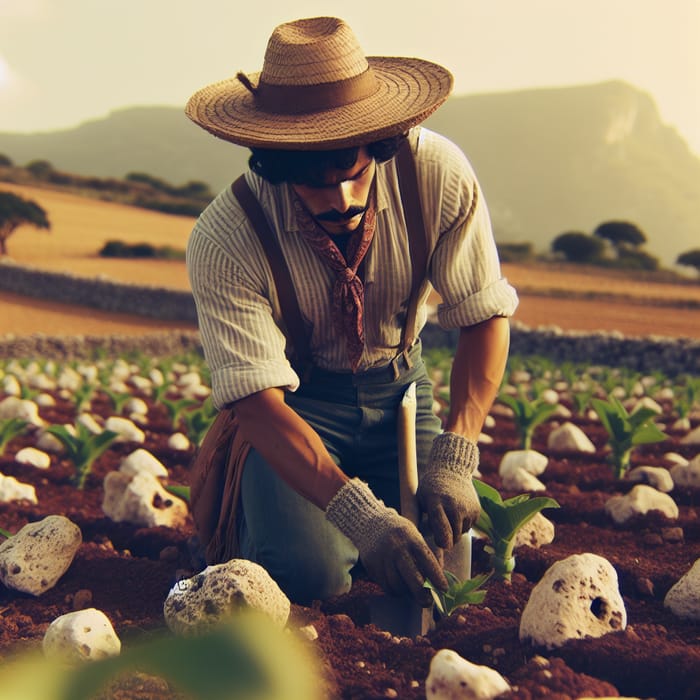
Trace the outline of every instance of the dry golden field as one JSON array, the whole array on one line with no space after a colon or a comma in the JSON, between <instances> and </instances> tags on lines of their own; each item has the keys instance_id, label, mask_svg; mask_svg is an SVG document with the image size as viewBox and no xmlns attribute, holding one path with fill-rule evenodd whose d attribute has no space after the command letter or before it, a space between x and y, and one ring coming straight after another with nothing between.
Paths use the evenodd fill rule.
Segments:
<instances>
[{"instance_id":1,"label":"dry golden field","mask_svg":"<svg viewBox=\"0 0 700 700\"><path fill-rule=\"evenodd\" d=\"M116 260L97 257L97 252L107 240L116 239L131 243L144 242L183 249L194 222L192 218L167 215L51 190L0 183L0 189L10 190L36 201L47 211L52 227L51 232L37 231L29 227L19 229L8 241L9 257L21 264L54 271L68 271L83 276L104 276L115 280L178 289L189 289L184 262ZM628 335L660 335L700 338L700 284L683 285L635 280L618 275L534 265L503 264L504 275L519 289L521 302L515 318L530 327L557 325L565 330L616 330ZM119 314L101 313L88 308L26 298L0 291L0 334L138 334L167 329L193 329L190 324L162 322ZM572 292L582 295L610 295L603 299L565 298ZM696 308L680 308L689 302Z\"/></svg>"}]
</instances>

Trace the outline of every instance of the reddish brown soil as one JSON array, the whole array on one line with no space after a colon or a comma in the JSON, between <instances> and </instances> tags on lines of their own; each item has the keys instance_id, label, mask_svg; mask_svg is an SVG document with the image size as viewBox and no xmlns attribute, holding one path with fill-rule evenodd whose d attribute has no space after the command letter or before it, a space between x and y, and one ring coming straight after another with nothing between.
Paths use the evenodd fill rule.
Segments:
<instances>
[{"instance_id":1,"label":"reddish brown soil","mask_svg":"<svg viewBox=\"0 0 700 700\"><path fill-rule=\"evenodd\" d=\"M699 493L673 491L681 513L677 523L653 515L626 526L613 526L602 510L608 496L628 490L629 484L614 481L603 457L604 434L599 426L583 425L599 449L595 456L574 454L552 458L542 480L562 508L545 513L556 523L556 541L538 550L523 546L516 550L517 564L512 583L489 581L487 600L440 621L427 638L399 639L369 623L366 600L377 591L370 582L357 582L350 594L311 608L293 606L293 623L313 623L320 636L313 644L326 667L330 697L361 699L396 697L408 700L425 698L425 681L431 659L439 648L452 648L467 659L500 670L514 687L508 698L566 700L579 697L628 695L661 700L687 700L700 697L700 628L674 617L662 607L666 592L700 556ZM144 632L163 629L162 603L174 580L192 572L187 545L192 529L144 528L110 522L101 512L101 478L137 445L114 445L98 461L84 491L77 491L67 483L73 467L54 456L49 471L23 466L12 459L16 451L33 440L28 436L14 439L0 462L0 471L36 485L39 506L23 502L0 505L0 525L13 533L26 523L54 513L64 514L81 527L84 541L71 567L54 588L37 598L0 587L0 656L38 645L50 621L86 602L106 612L126 647ZM534 585L550 565L572 553L593 552L606 557L616 569L628 615L628 629L599 638L572 642L555 651L532 648L518 640L519 618ZM186 483L190 453L172 451L165 445L171 431L162 406L151 406L145 447L169 467L172 483ZM497 417L494 445L482 447L482 478L500 489L497 467L504 451L518 447L511 422ZM639 451L634 463L663 464L662 454L671 449L692 458L698 450L678 445L678 434L665 442ZM136 691L125 684L114 698L174 698L175 691L162 685L139 683ZM73 420L73 407L60 399L57 408L41 409L44 419L55 424ZM474 572L486 571L487 564L481 543L475 543ZM545 452L544 440L550 427L545 423L536 434L534 448ZM95 400L92 412L109 415L108 402Z\"/></svg>"}]
</instances>

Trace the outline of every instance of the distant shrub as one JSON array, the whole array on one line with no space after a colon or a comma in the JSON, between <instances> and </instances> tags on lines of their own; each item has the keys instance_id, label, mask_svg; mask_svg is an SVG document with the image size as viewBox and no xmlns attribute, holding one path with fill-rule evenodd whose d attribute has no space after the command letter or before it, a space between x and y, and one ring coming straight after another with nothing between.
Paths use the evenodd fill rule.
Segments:
<instances>
[{"instance_id":1,"label":"distant shrub","mask_svg":"<svg viewBox=\"0 0 700 700\"><path fill-rule=\"evenodd\" d=\"M135 258L174 259L184 259L184 251L178 250L170 246L156 247L149 243L140 243L130 244L117 240L109 240L102 248L99 252L100 257L119 258Z\"/></svg>"},{"instance_id":2,"label":"distant shrub","mask_svg":"<svg viewBox=\"0 0 700 700\"><path fill-rule=\"evenodd\" d=\"M13 162L9 157L4 154L0 154L0 167L11 167L13 166Z\"/></svg>"},{"instance_id":3,"label":"distant shrub","mask_svg":"<svg viewBox=\"0 0 700 700\"><path fill-rule=\"evenodd\" d=\"M500 260L503 262L522 262L532 260L534 256L533 244L530 242L524 242L520 243L501 243L497 244Z\"/></svg>"}]
</instances>

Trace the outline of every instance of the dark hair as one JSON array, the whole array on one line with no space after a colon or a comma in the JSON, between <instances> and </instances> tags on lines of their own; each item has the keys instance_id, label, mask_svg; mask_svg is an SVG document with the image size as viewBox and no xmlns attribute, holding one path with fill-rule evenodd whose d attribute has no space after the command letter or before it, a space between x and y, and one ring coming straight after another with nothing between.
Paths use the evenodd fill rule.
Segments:
<instances>
[{"instance_id":1,"label":"dark hair","mask_svg":"<svg viewBox=\"0 0 700 700\"><path fill-rule=\"evenodd\" d=\"M252 148L249 163L251 170L275 186L285 182L297 184L319 184L321 178L326 171L334 169L345 170L352 168L356 163L360 146L324 151L298 151L271 149ZM378 162L383 162L392 158L397 152L406 135L401 134L371 143L366 146L369 155Z\"/></svg>"}]
</instances>

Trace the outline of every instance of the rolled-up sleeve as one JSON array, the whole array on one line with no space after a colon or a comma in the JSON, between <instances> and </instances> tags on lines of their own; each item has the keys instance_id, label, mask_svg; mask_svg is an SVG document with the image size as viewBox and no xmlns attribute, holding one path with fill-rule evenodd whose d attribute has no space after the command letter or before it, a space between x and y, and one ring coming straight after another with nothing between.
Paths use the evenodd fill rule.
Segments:
<instances>
[{"instance_id":1,"label":"rolled-up sleeve","mask_svg":"<svg viewBox=\"0 0 700 700\"><path fill-rule=\"evenodd\" d=\"M250 245L245 269L210 235L205 224L200 219L190 237L187 248L187 265L192 289L196 304L200 334L206 360L211 370L212 388L212 400L217 408L267 388L283 387L295 390L299 384L299 378L285 356L286 339L273 318L273 311L268 296L263 292L266 285L264 267L259 256L251 254Z\"/></svg>"},{"instance_id":2,"label":"rolled-up sleeve","mask_svg":"<svg viewBox=\"0 0 700 700\"><path fill-rule=\"evenodd\" d=\"M438 307L438 321L445 329L470 326L496 316L512 317L518 304L517 292L501 274L500 263L485 199L471 166L462 152L450 142L442 148L441 162L425 162L425 176L441 178L441 186L426 189L437 193L441 200L432 202L431 210L437 214L433 226L439 233L429 266L430 280L443 301Z\"/></svg>"}]
</instances>

